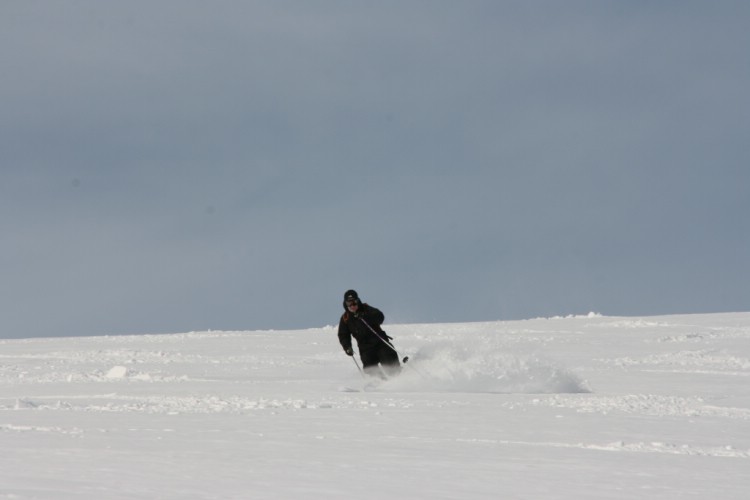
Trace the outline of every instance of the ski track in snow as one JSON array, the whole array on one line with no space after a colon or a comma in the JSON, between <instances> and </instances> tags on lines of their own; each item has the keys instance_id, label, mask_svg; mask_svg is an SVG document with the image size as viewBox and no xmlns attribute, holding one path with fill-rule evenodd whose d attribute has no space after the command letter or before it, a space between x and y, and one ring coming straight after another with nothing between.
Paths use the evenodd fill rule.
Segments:
<instances>
[{"instance_id":1,"label":"ski track in snow","mask_svg":"<svg viewBox=\"0 0 750 500\"><path fill-rule=\"evenodd\" d=\"M707 404L699 397L685 397L650 395L599 396L594 395L584 398L572 398L561 395L556 395L543 399L533 399L532 404L561 408L567 408L583 413L597 413L606 414L614 412L664 417L669 416L692 417L715 417L735 419L750 419L750 409L746 408L721 407Z\"/></svg>"},{"instance_id":2,"label":"ski track in snow","mask_svg":"<svg viewBox=\"0 0 750 500\"><path fill-rule=\"evenodd\" d=\"M603 444L570 443L558 442L531 442L507 440L472 440L466 440L475 443L484 443L494 445L511 445L535 447L564 448L578 449L594 451L619 452L642 453L658 453L667 454L748 459L750 455L750 450L735 450L732 446L718 447L701 447L684 444L680 445L669 443L655 442L645 443L641 442L633 443L626 443L622 441Z\"/></svg>"}]
</instances>

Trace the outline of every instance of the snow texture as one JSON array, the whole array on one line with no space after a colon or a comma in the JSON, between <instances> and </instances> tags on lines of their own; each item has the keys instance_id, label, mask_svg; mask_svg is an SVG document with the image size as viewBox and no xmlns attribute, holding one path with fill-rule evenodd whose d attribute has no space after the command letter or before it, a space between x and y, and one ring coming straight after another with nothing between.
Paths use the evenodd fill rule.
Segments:
<instances>
[{"instance_id":1,"label":"snow texture","mask_svg":"<svg viewBox=\"0 0 750 500\"><path fill-rule=\"evenodd\" d=\"M422 499L494 498L519 499L746 499L750 488L750 313L627 318L593 314L510 322L386 326L401 354L411 357L400 377L380 383L365 379L339 347L334 326L296 331L194 332L184 334L14 340L0 342L0 499L227 499L231 498Z\"/></svg>"}]
</instances>

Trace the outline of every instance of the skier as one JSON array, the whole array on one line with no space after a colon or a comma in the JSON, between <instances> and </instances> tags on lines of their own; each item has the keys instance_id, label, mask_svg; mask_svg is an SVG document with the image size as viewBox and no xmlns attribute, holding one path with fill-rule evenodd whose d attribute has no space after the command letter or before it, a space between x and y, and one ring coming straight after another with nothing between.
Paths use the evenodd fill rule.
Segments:
<instances>
[{"instance_id":1,"label":"skier","mask_svg":"<svg viewBox=\"0 0 750 500\"><path fill-rule=\"evenodd\" d=\"M381 326L384 321L384 315L380 310L365 303L362 303L355 290L347 290L344 295L344 305L345 312L342 316L339 323L338 334L339 341L345 353L349 356L353 356L352 337L356 338L364 370L367 374L384 378L398 374L401 369L398 354L390 342L391 338L382 330Z\"/></svg>"}]
</instances>

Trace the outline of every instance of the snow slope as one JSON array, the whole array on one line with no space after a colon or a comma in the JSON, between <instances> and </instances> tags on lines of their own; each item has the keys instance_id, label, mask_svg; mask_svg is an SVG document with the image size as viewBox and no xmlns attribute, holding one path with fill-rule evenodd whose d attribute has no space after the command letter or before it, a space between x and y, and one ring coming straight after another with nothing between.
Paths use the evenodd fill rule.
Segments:
<instances>
[{"instance_id":1,"label":"snow slope","mask_svg":"<svg viewBox=\"0 0 750 500\"><path fill-rule=\"evenodd\" d=\"M589 316L506 322L420 325L385 325L400 351L412 358L400 377L368 391L352 360L341 353L333 327L296 331L213 332L115 337L61 338L0 341L0 499L94 499L294 499L298 498L357 499L405 498L426 499L747 499L750 491L750 313L632 318Z\"/></svg>"}]
</instances>

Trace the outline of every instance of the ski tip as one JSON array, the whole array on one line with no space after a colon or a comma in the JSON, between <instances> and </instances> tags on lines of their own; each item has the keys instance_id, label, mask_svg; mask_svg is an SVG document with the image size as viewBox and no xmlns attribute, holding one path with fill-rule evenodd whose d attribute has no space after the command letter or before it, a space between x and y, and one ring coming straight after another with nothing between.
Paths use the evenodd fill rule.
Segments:
<instances>
[{"instance_id":1,"label":"ski tip","mask_svg":"<svg viewBox=\"0 0 750 500\"><path fill-rule=\"evenodd\" d=\"M403 363L407 363L409 361L409 357L407 356L405 356L402 361Z\"/></svg>"}]
</instances>

